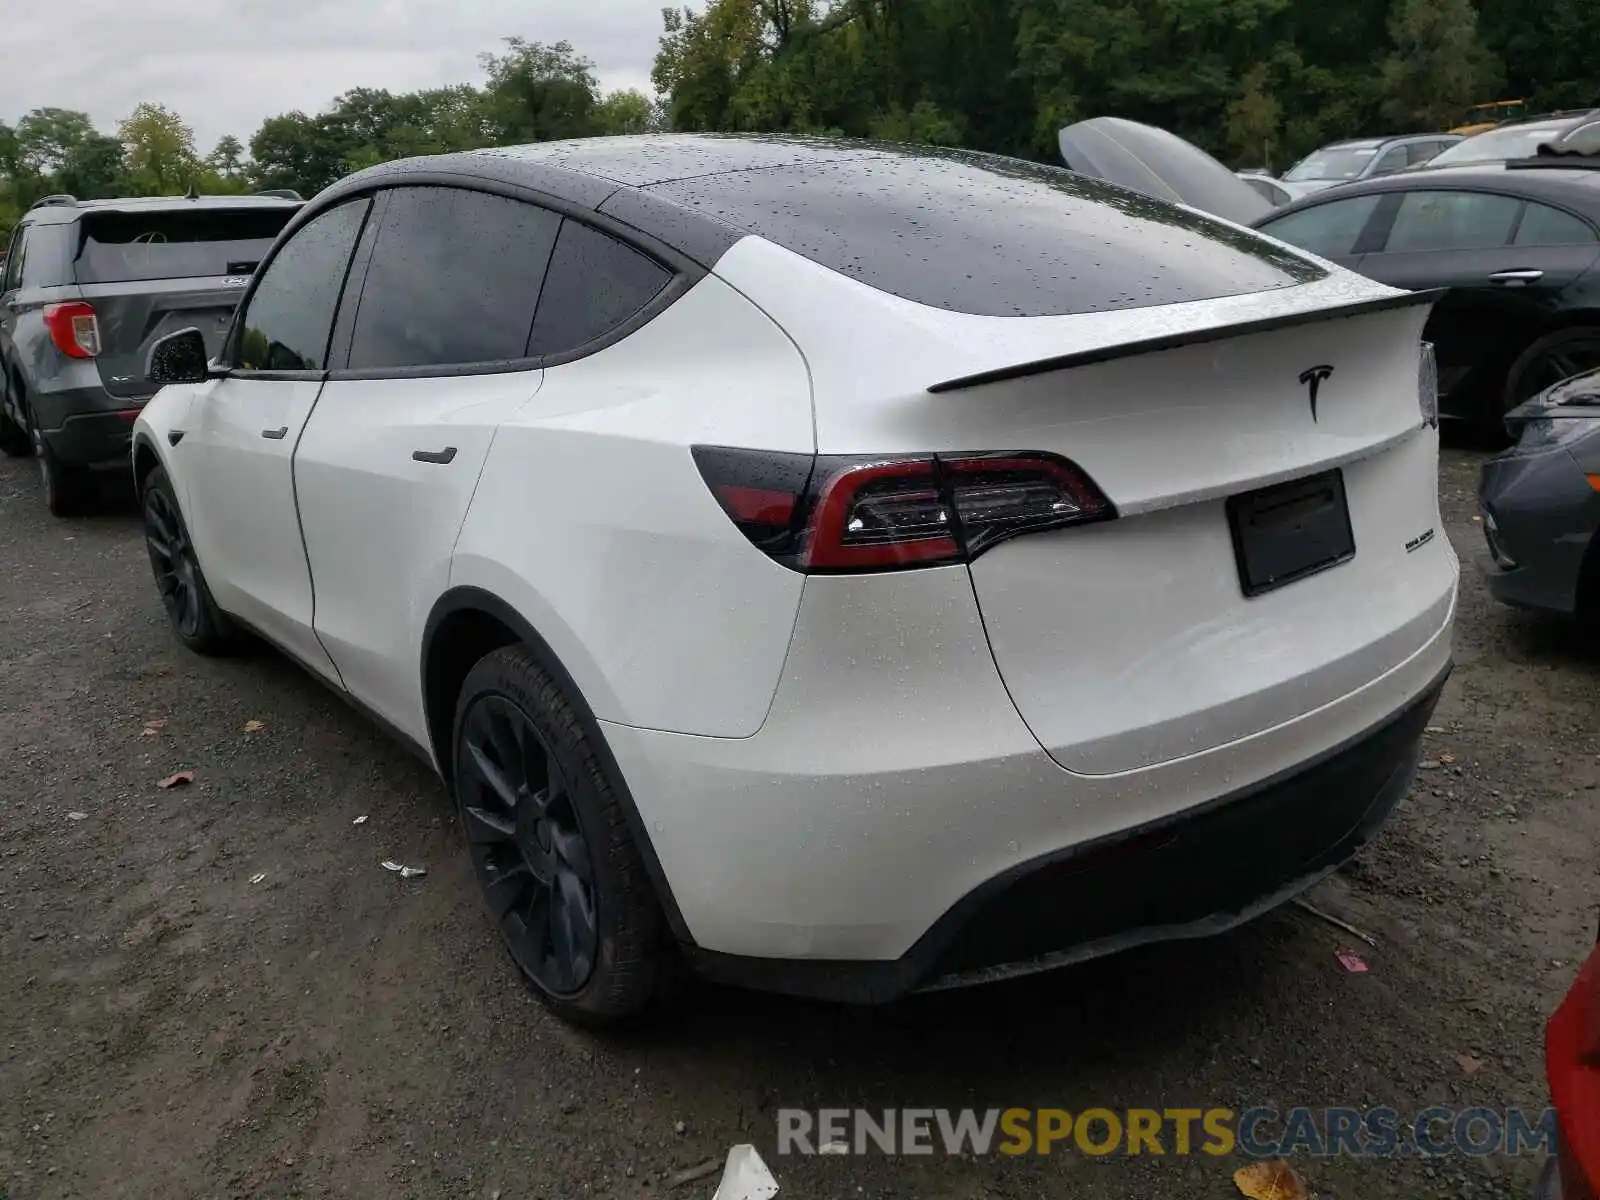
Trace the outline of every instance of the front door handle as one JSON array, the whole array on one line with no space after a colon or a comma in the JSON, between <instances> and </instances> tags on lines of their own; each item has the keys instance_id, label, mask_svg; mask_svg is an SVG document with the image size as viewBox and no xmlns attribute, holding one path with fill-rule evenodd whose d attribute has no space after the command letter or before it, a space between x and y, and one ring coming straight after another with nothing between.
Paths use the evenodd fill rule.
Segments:
<instances>
[{"instance_id":1,"label":"front door handle","mask_svg":"<svg viewBox=\"0 0 1600 1200\"><path fill-rule=\"evenodd\" d=\"M286 437L288 430L287 425L276 429L265 429L261 431L261 437L272 440L282 440Z\"/></svg>"},{"instance_id":2,"label":"front door handle","mask_svg":"<svg viewBox=\"0 0 1600 1200\"><path fill-rule=\"evenodd\" d=\"M412 457L415 461L443 465L451 463L457 452L456 447L448 446L440 451L413 450Z\"/></svg>"},{"instance_id":3,"label":"front door handle","mask_svg":"<svg viewBox=\"0 0 1600 1200\"><path fill-rule=\"evenodd\" d=\"M1504 284L1528 284L1540 281L1545 274L1542 270L1532 269L1504 270L1489 275L1491 281Z\"/></svg>"}]
</instances>

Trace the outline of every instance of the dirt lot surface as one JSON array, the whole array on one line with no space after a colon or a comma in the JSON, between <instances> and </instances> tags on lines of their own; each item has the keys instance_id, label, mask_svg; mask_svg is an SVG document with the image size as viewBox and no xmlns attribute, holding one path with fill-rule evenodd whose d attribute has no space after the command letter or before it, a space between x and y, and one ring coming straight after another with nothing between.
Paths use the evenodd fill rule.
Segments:
<instances>
[{"instance_id":1,"label":"dirt lot surface","mask_svg":"<svg viewBox=\"0 0 1600 1200\"><path fill-rule=\"evenodd\" d=\"M58 522L45 515L29 463L0 463L0 1199L67 1197L709 1197L714 1179L673 1189L670 1176L745 1141L773 1150L776 1107L1133 1107L1295 1105L1544 1107L1541 1025L1595 935L1600 859L1600 649L1567 629L1498 608L1469 567L1481 544L1472 506L1480 451L1448 450L1442 483L1449 534L1465 561L1455 672L1428 739L1432 762L1377 845L1315 892L1315 901L1378 936L1368 974L1348 974L1334 956L1351 938L1293 907L1220 939L1151 949L1028 981L924 998L869 1012L702 987L651 1029L597 1038L558 1025L520 987L482 911L443 791L427 772L295 668L269 652L220 663L185 654L167 632L133 515ZM1231 1197L1236 1158L1091 1158L1071 1151L1044 1158L768 1158L788 1197ZM1527 1197L1538 1167L1530 1158L1296 1161L1317 1196ZM378 868L385 857L428 867L427 877L405 881ZM159 791L158 779L193 770L192 786Z\"/></svg>"}]
</instances>

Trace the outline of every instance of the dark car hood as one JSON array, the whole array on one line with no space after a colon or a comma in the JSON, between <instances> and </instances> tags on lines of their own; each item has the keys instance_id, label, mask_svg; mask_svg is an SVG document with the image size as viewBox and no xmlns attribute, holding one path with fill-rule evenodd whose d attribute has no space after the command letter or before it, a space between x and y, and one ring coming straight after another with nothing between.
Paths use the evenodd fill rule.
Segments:
<instances>
[{"instance_id":1,"label":"dark car hood","mask_svg":"<svg viewBox=\"0 0 1600 1200\"><path fill-rule=\"evenodd\" d=\"M1097 117L1066 127L1057 135L1064 164L1075 172L1118 184L1154 197L1183 204L1242 225L1250 225L1274 210L1271 203L1234 175L1227 167L1194 145L1162 129L1115 117Z\"/></svg>"}]
</instances>

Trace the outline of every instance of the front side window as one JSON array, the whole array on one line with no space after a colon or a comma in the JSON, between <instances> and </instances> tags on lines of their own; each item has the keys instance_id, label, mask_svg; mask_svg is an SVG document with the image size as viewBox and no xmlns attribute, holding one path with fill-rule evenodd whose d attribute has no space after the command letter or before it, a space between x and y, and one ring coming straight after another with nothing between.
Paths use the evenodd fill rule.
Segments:
<instances>
[{"instance_id":1,"label":"front side window","mask_svg":"<svg viewBox=\"0 0 1600 1200\"><path fill-rule=\"evenodd\" d=\"M1485 249L1504 246L1509 242L1522 204L1520 200L1505 196L1462 191L1416 191L1404 196L1397 211L1386 246L1387 252Z\"/></svg>"},{"instance_id":2,"label":"front side window","mask_svg":"<svg viewBox=\"0 0 1600 1200\"><path fill-rule=\"evenodd\" d=\"M364 197L323 212L298 229L270 261L249 300L240 325L236 365L247 371L315 371L325 369L332 324L352 250L370 204Z\"/></svg>"},{"instance_id":3,"label":"front side window","mask_svg":"<svg viewBox=\"0 0 1600 1200\"><path fill-rule=\"evenodd\" d=\"M502 362L524 358L544 277L562 220L558 214L524 202L486 193L446 187L401 187L389 193L357 308L348 365L349 370L380 370Z\"/></svg>"},{"instance_id":4,"label":"front side window","mask_svg":"<svg viewBox=\"0 0 1600 1200\"><path fill-rule=\"evenodd\" d=\"M528 353L540 357L566 353L610 332L648 304L667 285L671 273L647 256L604 233L571 219L564 221L543 291Z\"/></svg>"},{"instance_id":5,"label":"front side window","mask_svg":"<svg viewBox=\"0 0 1600 1200\"><path fill-rule=\"evenodd\" d=\"M1408 149L1402 146L1393 148L1385 152L1374 165L1370 174L1375 175L1382 175L1396 172L1404 168L1408 163Z\"/></svg>"},{"instance_id":6,"label":"front side window","mask_svg":"<svg viewBox=\"0 0 1600 1200\"><path fill-rule=\"evenodd\" d=\"M1378 193L1329 202L1295 212L1260 225L1262 231L1289 243L1324 257L1340 257L1352 254L1381 197Z\"/></svg>"}]
</instances>

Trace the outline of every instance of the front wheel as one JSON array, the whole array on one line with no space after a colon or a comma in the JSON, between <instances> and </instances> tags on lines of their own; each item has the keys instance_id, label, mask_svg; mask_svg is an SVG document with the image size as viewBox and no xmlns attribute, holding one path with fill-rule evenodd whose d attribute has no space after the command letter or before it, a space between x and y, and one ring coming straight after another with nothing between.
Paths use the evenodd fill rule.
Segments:
<instances>
[{"instance_id":1,"label":"front wheel","mask_svg":"<svg viewBox=\"0 0 1600 1200\"><path fill-rule=\"evenodd\" d=\"M1574 376L1600 367L1600 326L1581 326L1555 331L1536 339L1512 364L1508 371L1502 402L1502 415L1557 383Z\"/></svg>"},{"instance_id":2,"label":"front wheel","mask_svg":"<svg viewBox=\"0 0 1600 1200\"><path fill-rule=\"evenodd\" d=\"M147 476L142 493L142 511L147 548L157 587L174 631L187 648L206 655L221 654L233 648L236 640L235 628L213 600L201 569L165 468L157 467Z\"/></svg>"},{"instance_id":3,"label":"front wheel","mask_svg":"<svg viewBox=\"0 0 1600 1200\"><path fill-rule=\"evenodd\" d=\"M633 1016L648 1007L667 971L670 953L661 912L615 789L569 697L524 648L516 645L492 652L471 669L460 693L454 725L454 791L473 866L488 909L517 968L538 997L559 1016L579 1024L598 1025Z\"/></svg>"}]
</instances>

